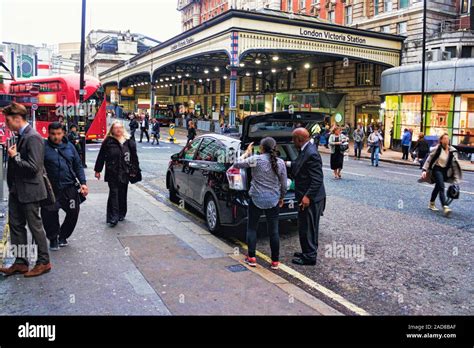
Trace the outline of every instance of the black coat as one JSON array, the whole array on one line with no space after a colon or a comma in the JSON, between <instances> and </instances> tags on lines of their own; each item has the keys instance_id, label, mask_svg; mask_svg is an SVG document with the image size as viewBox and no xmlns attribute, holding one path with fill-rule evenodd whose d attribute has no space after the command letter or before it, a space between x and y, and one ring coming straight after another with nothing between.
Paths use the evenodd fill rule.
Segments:
<instances>
[{"instance_id":1,"label":"black coat","mask_svg":"<svg viewBox=\"0 0 474 348\"><path fill-rule=\"evenodd\" d=\"M314 144L309 143L294 162L292 162L292 174L295 181L295 193L298 204L304 196L308 196L313 204L319 202L326 198L322 161L321 157Z\"/></svg>"},{"instance_id":2,"label":"black coat","mask_svg":"<svg viewBox=\"0 0 474 348\"><path fill-rule=\"evenodd\" d=\"M10 192L15 194L19 202L24 204L28 203L39 202L47 198L47 192L43 177L44 171L44 142L40 135L29 124L25 129L17 144L17 152L20 154L14 158L8 158L8 165L7 180Z\"/></svg>"},{"instance_id":3,"label":"black coat","mask_svg":"<svg viewBox=\"0 0 474 348\"><path fill-rule=\"evenodd\" d=\"M132 132L139 128L139 124L137 120L135 119L134 119L130 121L129 126L129 127Z\"/></svg>"},{"instance_id":4,"label":"black coat","mask_svg":"<svg viewBox=\"0 0 474 348\"><path fill-rule=\"evenodd\" d=\"M129 183L129 176L130 166L134 166L135 168L139 168L139 163L136 144L134 140L127 140L122 146L116 138L108 136L103 142L95 164L95 172L102 172L105 164L105 175L104 180L107 182Z\"/></svg>"}]
</instances>

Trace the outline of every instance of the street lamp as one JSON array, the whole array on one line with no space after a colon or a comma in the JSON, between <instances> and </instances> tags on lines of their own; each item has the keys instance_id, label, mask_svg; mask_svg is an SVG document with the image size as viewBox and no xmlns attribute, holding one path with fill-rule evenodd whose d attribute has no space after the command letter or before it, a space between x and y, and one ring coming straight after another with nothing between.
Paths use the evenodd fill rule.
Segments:
<instances>
[{"instance_id":1,"label":"street lamp","mask_svg":"<svg viewBox=\"0 0 474 348\"><path fill-rule=\"evenodd\" d=\"M422 78L421 85L421 115L420 132L424 132L425 120L424 121L425 105L425 80L426 58L426 32L427 10L427 0L423 0L423 24L422 47L422 73L421 80Z\"/></svg>"},{"instance_id":2,"label":"street lamp","mask_svg":"<svg viewBox=\"0 0 474 348\"><path fill-rule=\"evenodd\" d=\"M86 136L85 132L87 115L86 116L83 104L84 103L85 85L84 75L85 63L85 36L86 14L86 0L82 0L81 32L80 57L80 73L79 102L80 106L78 109L80 113L79 118L84 121L82 128L83 135L81 136L82 160L82 164L85 169L86 167Z\"/></svg>"}]
</instances>

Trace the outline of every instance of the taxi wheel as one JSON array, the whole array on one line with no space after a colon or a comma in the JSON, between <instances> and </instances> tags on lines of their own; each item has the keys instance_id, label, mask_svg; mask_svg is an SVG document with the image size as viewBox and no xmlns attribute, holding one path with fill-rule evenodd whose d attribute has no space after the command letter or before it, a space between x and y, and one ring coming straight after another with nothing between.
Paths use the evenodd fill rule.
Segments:
<instances>
[{"instance_id":1,"label":"taxi wheel","mask_svg":"<svg viewBox=\"0 0 474 348\"><path fill-rule=\"evenodd\" d=\"M211 233L216 233L219 231L220 227L220 223L219 216L217 208L217 204L212 196L208 196L206 200L204 211L205 215L206 224L208 228Z\"/></svg>"},{"instance_id":2,"label":"taxi wheel","mask_svg":"<svg viewBox=\"0 0 474 348\"><path fill-rule=\"evenodd\" d=\"M176 190L174 186L174 181L170 176L169 194L169 198L171 202L175 203L179 203L180 199L179 198Z\"/></svg>"}]
</instances>

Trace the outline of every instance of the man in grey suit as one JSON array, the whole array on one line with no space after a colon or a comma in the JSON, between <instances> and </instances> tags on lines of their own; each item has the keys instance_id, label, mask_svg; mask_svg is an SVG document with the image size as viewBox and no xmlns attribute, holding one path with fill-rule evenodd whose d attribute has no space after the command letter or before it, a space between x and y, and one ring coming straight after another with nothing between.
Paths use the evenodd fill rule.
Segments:
<instances>
[{"instance_id":1,"label":"man in grey suit","mask_svg":"<svg viewBox=\"0 0 474 348\"><path fill-rule=\"evenodd\" d=\"M315 146L311 141L310 135L307 129L303 128L298 128L293 133L293 141L296 147L299 151L299 157L293 162L288 162L287 165L291 167L292 174L295 181L295 194L298 205L298 226L300 241L302 252L295 253L295 258L291 261L295 264L303 266L308 265L315 265L317 258L320 218L325 210L326 200L326 196L322 163L321 157Z\"/></svg>"},{"instance_id":2,"label":"man in grey suit","mask_svg":"<svg viewBox=\"0 0 474 348\"><path fill-rule=\"evenodd\" d=\"M26 119L27 111L25 107L17 103L13 103L2 110L6 117L6 123L9 128L18 135L18 140L8 148L8 167L7 180L9 188L9 220L12 249L15 254L15 262L10 268L0 268L0 272L7 276L22 274L26 277L32 277L39 276L50 271L51 267L46 238L40 213L40 202L47 198L47 191L43 177L44 169L44 143L41 137L28 123ZM27 245L27 223L37 247L37 257L36 264L30 271L28 265L29 249Z\"/></svg>"}]
</instances>

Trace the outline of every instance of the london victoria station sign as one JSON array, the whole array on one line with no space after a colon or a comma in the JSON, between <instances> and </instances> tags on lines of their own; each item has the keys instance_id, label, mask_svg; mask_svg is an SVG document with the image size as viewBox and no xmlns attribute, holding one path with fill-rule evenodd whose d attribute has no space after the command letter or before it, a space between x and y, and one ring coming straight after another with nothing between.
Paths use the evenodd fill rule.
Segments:
<instances>
[{"instance_id":1,"label":"london victoria station sign","mask_svg":"<svg viewBox=\"0 0 474 348\"><path fill-rule=\"evenodd\" d=\"M315 29L308 29L300 28L300 35L302 36L309 37L317 39L322 39L340 42L343 43L364 44L368 44L366 38L361 37L352 35L351 34L337 33L329 31L323 31Z\"/></svg>"}]
</instances>

